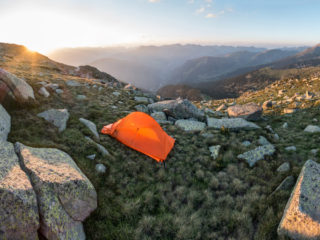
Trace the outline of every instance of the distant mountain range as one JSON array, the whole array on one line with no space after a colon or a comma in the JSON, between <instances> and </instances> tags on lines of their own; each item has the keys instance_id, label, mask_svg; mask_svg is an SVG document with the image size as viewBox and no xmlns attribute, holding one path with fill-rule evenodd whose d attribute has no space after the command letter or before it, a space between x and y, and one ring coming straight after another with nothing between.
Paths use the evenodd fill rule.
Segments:
<instances>
[{"instance_id":1,"label":"distant mountain range","mask_svg":"<svg viewBox=\"0 0 320 240\"><path fill-rule=\"evenodd\" d=\"M238 52L259 53L267 50L265 48L247 47L219 46L184 45L176 44L175 45L155 46L143 46L132 48L117 47L95 48L68 48L55 51L47 56L57 61L72 65L84 65L88 64L96 67L113 75L121 80L135 85L138 87L154 91L165 85L170 84L172 73L178 67L182 66L187 61L205 56L216 57L221 57Z\"/></svg>"},{"instance_id":2,"label":"distant mountain range","mask_svg":"<svg viewBox=\"0 0 320 240\"><path fill-rule=\"evenodd\" d=\"M189 89L191 85L195 90L199 90L203 93L209 95L214 98L237 97L242 93L249 90L257 90L262 89L272 82L286 78L303 78L304 76L308 76L320 71L320 45L316 45L316 46L306 49L292 56L286 57L282 59L267 63L255 66L240 68L232 72L220 76L220 80L214 77L202 82L193 82L189 83ZM171 89L166 88L166 92L175 92L171 97L176 97L177 93L181 92L180 85L171 85ZM277 50L277 52L274 56L281 52ZM161 93L163 90L161 89L157 92ZM272 52L276 52L273 49ZM264 53L268 53L268 51Z\"/></svg>"}]
</instances>

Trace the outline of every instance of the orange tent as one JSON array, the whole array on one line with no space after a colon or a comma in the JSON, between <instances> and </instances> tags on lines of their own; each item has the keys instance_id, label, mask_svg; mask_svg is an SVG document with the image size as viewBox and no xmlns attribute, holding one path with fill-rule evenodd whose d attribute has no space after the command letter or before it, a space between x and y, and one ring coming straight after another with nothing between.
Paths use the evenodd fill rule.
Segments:
<instances>
[{"instance_id":1,"label":"orange tent","mask_svg":"<svg viewBox=\"0 0 320 240\"><path fill-rule=\"evenodd\" d=\"M101 133L109 135L115 138L122 143L157 160L163 162L167 157L174 145L175 139L169 136L153 118L147 114L140 112L134 112L112 124L107 125L102 128Z\"/></svg>"}]
</instances>

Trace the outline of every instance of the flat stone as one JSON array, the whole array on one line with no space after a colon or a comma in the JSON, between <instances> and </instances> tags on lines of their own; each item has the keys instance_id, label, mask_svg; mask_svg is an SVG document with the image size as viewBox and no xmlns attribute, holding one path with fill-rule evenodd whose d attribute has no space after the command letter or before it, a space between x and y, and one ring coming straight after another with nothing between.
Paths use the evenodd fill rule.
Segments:
<instances>
[{"instance_id":1,"label":"flat stone","mask_svg":"<svg viewBox=\"0 0 320 240\"><path fill-rule=\"evenodd\" d=\"M118 97L119 95L120 97L121 93L116 91L112 93L113 95Z\"/></svg>"},{"instance_id":2,"label":"flat stone","mask_svg":"<svg viewBox=\"0 0 320 240\"><path fill-rule=\"evenodd\" d=\"M251 120L254 121L260 119L263 109L258 105L254 103L248 103L250 104L241 105L237 105L229 107L227 110L229 117L239 118L243 118L247 120Z\"/></svg>"},{"instance_id":3,"label":"flat stone","mask_svg":"<svg viewBox=\"0 0 320 240\"><path fill-rule=\"evenodd\" d=\"M148 98L144 97L140 97L136 96L135 95L134 100L140 103L143 103L148 104L149 102Z\"/></svg>"},{"instance_id":4,"label":"flat stone","mask_svg":"<svg viewBox=\"0 0 320 240\"><path fill-rule=\"evenodd\" d=\"M76 99L77 97L77 100L84 100L88 98L84 95L77 95Z\"/></svg>"},{"instance_id":5,"label":"flat stone","mask_svg":"<svg viewBox=\"0 0 320 240\"><path fill-rule=\"evenodd\" d=\"M94 160L96 156L96 154L94 154L86 156L86 158L91 159L89 160Z\"/></svg>"},{"instance_id":6,"label":"flat stone","mask_svg":"<svg viewBox=\"0 0 320 240\"><path fill-rule=\"evenodd\" d=\"M43 118L57 127L58 127L60 133L66 129L68 118L69 120L69 114L67 109L51 109L49 110L48 110L38 114L37 116Z\"/></svg>"},{"instance_id":7,"label":"flat stone","mask_svg":"<svg viewBox=\"0 0 320 240\"><path fill-rule=\"evenodd\" d=\"M217 145L209 147L209 151L211 152L211 156L212 156L214 160L217 159L218 155L219 157L219 152L221 147L220 145Z\"/></svg>"},{"instance_id":8,"label":"flat stone","mask_svg":"<svg viewBox=\"0 0 320 240\"><path fill-rule=\"evenodd\" d=\"M72 80L69 80L65 83L69 86L74 87L78 87L82 86L82 84L76 81Z\"/></svg>"},{"instance_id":9,"label":"flat stone","mask_svg":"<svg viewBox=\"0 0 320 240\"><path fill-rule=\"evenodd\" d=\"M294 146L289 146L284 149L287 151L296 151L296 147Z\"/></svg>"},{"instance_id":10,"label":"flat stone","mask_svg":"<svg viewBox=\"0 0 320 240\"><path fill-rule=\"evenodd\" d=\"M151 118L152 116L155 120L159 121L158 120L162 121L166 121L167 119L167 118L164 112L153 112L155 113L151 113Z\"/></svg>"},{"instance_id":11,"label":"flat stone","mask_svg":"<svg viewBox=\"0 0 320 240\"><path fill-rule=\"evenodd\" d=\"M54 91L58 94L62 94L64 91L61 89L57 89Z\"/></svg>"},{"instance_id":12,"label":"flat stone","mask_svg":"<svg viewBox=\"0 0 320 240\"><path fill-rule=\"evenodd\" d=\"M247 141L243 141L241 144L246 147L250 146L251 144L251 142L246 140Z\"/></svg>"},{"instance_id":13,"label":"flat stone","mask_svg":"<svg viewBox=\"0 0 320 240\"><path fill-rule=\"evenodd\" d=\"M85 125L92 133L97 140L100 140L99 134L98 134L96 125L93 122L83 118L79 118L79 121Z\"/></svg>"},{"instance_id":14,"label":"flat stone","mask_svg":"<svg viewBox=\"0 0 320 240\"><path fill-rule=\"evenodd\" d=\"M320 132L320 127L318 126L312 125L308 125L304 130L305 132L314 133Z\"/></svg>"},{"instance_id":15,"label":"flat stone","mask_svg":"<svg viewBox=\"0 0 320 240\"><path fill-rule=\"evenodd\" d=\"M40 225L39 222L39 218L36 194L35 193L32 185L26 173L21 169L18 158L14 150L13 144L4 141L0 141L0 239L25 239L29 240L38 239L38 235L37 231Z\"/></svg>"},{"instance_id":16,"label":"flat stone","mask_svg":"<svg viewBox=\"0 0 320 240\"><path fill-rule=\"evenodd\" d=\"M172 117L176 119L185 119L194 118L200 120L204 120L205 116L204 112L199 109L193 104L189 101L185 99L184 100L180 99L176 99L178 100L170 100L158 102L151 104L147 105L150 112L159 112L164 111L167 115Z\"/></svg>"},{"instance_id":17,"label":"flat stone","mask_svg":"<svg viewBox=\"0 0 320 240\"><path fill-rule=\"evenodd\" d=\"M180 119L175 122L175 125L184 130L185 131L202 131L206 126L206 124L202 122L192 120L188 120Z\"/></svg>"},{"instance_id":18,"label":"flat stone","mask_svg":"<svg viewBox=\"0 0 320 240\"><path fill-rule=\"evenodd\" d=\"M109 156L110 154L107 149L103 146L97 143L90 138L86 136L85 135L85 140L86 138L89 142L94 144L102 155L105 156Z\"/></svg>"},{"instance_id":19,"label":"flat stone","mask_svg":"<svg viewBox=\"0 0 320 240\"><path fill-rule=\"evenodd\" d=\"M284 211L283 216L278 228L278 234L287 236L293 239L320 239L320 188L319 190L320 182L320 165L312 160L308 160L303 167L297 180L296 184Z\"/></svg>"},{"instance_id":20,"label":"flat stone","mask_svg":"<svg viewBox=\"0 0 320 240\"><path fill-rule=\"evenodd\" d=\"M269 156L273 155L275 151L275 147L271 144L267 144L269 145L260 146L252 150L246 152L237 156L239 159L243 159L246 160L250 167L253 167L255 164L257 162L263 159L264 159L265 156Z\"/></svg>"},{"instance_id":21,"label":"flat stone","mask_svg":"<svg viewBox=\"0 0 320 240\"><path fill-rule=\"evenodd\" d=\"M47 98L48 96L49 98L50 94L46 89L45 87L41 87L38 92L38 93Z\"/></svg>"},{"instance_id":22,"label":"flat stone","mask_svg":"<svg viewBox=\"0 0 320 240\"><path fill-rule=\"evenodd\" d=\"M260 145L267 145L271 143L265 138L266 137L260 136L258 141Z\"/></svg>"},{"instance_id":23,"label":"flat stone","mask_svg":"<svg viewBox=\"0 0 320 240\"><path fill-rule=\"evenodd\" d=\"M232 130L241 130L241 129L245 130L249 130L260 129L260 127L254 123L244 120L246 119L240 118L223 118L219 119L215 118L207 118L207 124L209 128L220 129L223 127Z\"/></svg>"},{"instance_id":24,"label":"flat stone","mask_svg":"<svg viewBox=\"0 0 320 240\"><path fill-rule=\"evenodd\" d=\"M29 176L37 196L40 218L40 233L48 239L85 239L82 223L97 206L97 195L93 186L90 182L77 166L73 160L68 154L57 149L47 148L33 148L25 146L20 143L16 143L15 148L20 157L20 162Z\"/></svg>"},{"instance_id":25,"label":"flat stone","mask_svg":"<svg viewBox=\"0 0 320 240\"><path fill-rule=\"evenodd\" d=\"M6 141L11 128L11 118L10 116L2 105L0 103L0 141L2 140Z\"/></svg>"},{"instance_id":26,"label":"flat stone","mask_svg":"<svg viewBox=\"0 0 320 240\"><path fill-rule=\"evenodd\" d=\"M278 167L277 172L282 172L280 173L286 172L290 170L290 166L289 162L286 162L282 164Z\"/></svg>"}]
</instances>

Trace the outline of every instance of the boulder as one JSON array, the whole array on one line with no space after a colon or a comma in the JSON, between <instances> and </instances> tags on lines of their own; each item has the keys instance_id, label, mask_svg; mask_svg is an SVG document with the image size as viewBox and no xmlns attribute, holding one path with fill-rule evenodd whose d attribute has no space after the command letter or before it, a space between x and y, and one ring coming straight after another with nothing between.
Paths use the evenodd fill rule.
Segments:
<instances>
[{"instance_id":1,"label":"boulder","mask_svg":"<svg viewBox=\"0 0 320 240\"><path fill-rule=\"evenodd\" d=\"M320 239L320 191L319 187L320 183L320 165L312 160L308 160L303 167L297 180L296 184L284 211L284 213L278 228L278 234L287 236L293 239Z\"/></svg>"},{"instance_id":2,"label":"boulder","mask_svg":"<svg viewBox=\"0 0 320 240\"><path fill-rule=\"evenodd\" d=\"M306 132L312 133L316 133L320 132L320 127L318 126L313 125L309 125L303 130Z\"/></svg>"},{"instance_id":3,"label":"boulder","mask_svg":"<svg viewBox=\"0 0 320 240\"><path fill-rule=\"evenodd\" d=\"M29 240L38 239L37 231L39 227L39 217L36 196L31 183L25 172L21 169L18 158L14 150L13 144L4 141L0 141L0 239L25 239Z\"/></svg>"},{"instance_id":4,"label":"boulder","mask_svg":"<svg viewBox=\"0 0 320 240\"><path fill-rule=\"evenodd\" d=\"M220 129L223 127L228 129L236 131L241 129L246 130L260 129L261 128L257 125L251 122L246 121L245 119L239 118L230 118L232 119L226 118L217 119L215 118L207 118L207 124L209 128Z\"/></svg>"},{"instance_id":5,"label":"boulder","mask_svg":"<svg viewBox=\"0 0 320 240\"><path fill-rule=\"evenodd\" d=\"M100 140L99 134L98 134L96 125L92 122L88 120L83 118L79 118L79 121L85 125L92 133L97 140Z\"/></svg>"},{"instance_id":6,"label":"boulder","mask_svg":"<svg viewBox=\"0 0 320 240\"><path fill-rule=\"evenodd\" d=\"M184 130L185 131L202 131L206 126L206 124L202 122L192 120L188 120L180 119L175 122L175 125Z\"/></svg>"},{"instance_id":7,"label":"boulder","mask_svg":"<svg viewBox=\"0 0 320 240\"><path fill-rule=\"evenodd\" d=\"M15 148L17 153L20 157L20 163L28 174L37 195L38 205L40 217L40 233L48 239L85 239L82 223L97 206L97 195L93 186L90 182L77 166L73 160L68 154L57 149L45 148L33 148L25 146L20 143L16 143Z\"/></svg>"},{"instance_id":8,"label":"boulder","mask_svg":"<svg viewBox=\"0 0 320 240\"><path fill-rule=\"evenodd\" d=\"M32 87L28 84L22 79L0 68L0 103L4 102L7 100L7 96L10 100L13 100L19 104L21 105L26 104L34 103L35 99L34 93Z\"/></svg>"},{"instance_id":9,"label":"boulder","mask_svg":"<svg viewBox=\"0 0 320 240\"><path fill-rule=\"evenodd\" d=\"M228 108L227 110L229 117L242 118L247 119L245 120L250 120L254 121L260 119L263 109L258 105L254 103L248 103L250 104L240 105L235 105Z\"/></svg>"},{"instance_id":10,"label":"boulder","mask_svg":"<svg viewBox=\"0 0 320 240\"><path fill-rule=\"evenodd\" d=\"M69 120L69 113L67 109L51 109L49 110L48 110L38 114L37 116L43 118L57 127L58 127L60 133L66 129L68 118Z\"/></svg>"},{"instance_id":11,"label":"boulder","mask_svg":"<svg viewBox=\"0 0 320 240\"><path fill-rule=\"evenodd\" d=\"M183 119L194 118L199 120L203 120L205 115L204 116L204 112L199 109L189 101L185 99L184 100L180 99L176 99L178 100L169 100L158 102L151 104L148 105L148 109L152 112L166 111L167 115L172 117L176 119Z\"/></svg>"},{"instance_id":12,"label":"boulder","mask_svg":"<svg viewBox=\"0 0 320 240\"><path fill-rule=\"evenodd\" d=\"M151 114L151 118L152 117L157 121L167 121L167 118L164 112L155 112Z\"/></svg>"},{"instance_id":13,"label":"boulder","mask_svg":"<svg viewBox=\"0 0 320 240\"><path fill-rule=\"evenodd\" d=\"M269 145L260 146L254 149L244 153L237 156L239 159L243 159L246 160L250 167L253 167L257 161L264 159L265 156L269 156L273 155L275 151L275 147L271 144L267 144Z\"/></svg>"},{"instance_id":14,"label":"boulder","mask_svg":"<svg viewBox=\"0 0 320 240\"><path fill-rule=\"evenodd\" d=\"M10 116L1 104L0 105L0 141L2 140L6 141L11 128L11 118Z\"/></svg>"}]
</instances>

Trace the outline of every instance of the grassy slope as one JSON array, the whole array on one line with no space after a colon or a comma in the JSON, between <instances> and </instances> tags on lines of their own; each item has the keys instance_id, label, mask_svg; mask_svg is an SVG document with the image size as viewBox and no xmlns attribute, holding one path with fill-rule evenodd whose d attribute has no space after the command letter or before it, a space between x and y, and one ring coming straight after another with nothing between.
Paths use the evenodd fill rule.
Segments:
<instances>
[{"instance_id":1,"label":"grassy slope","mask_svg":"<svg viewBox=\"0 0 320 240\"><path fill-rule=\"evenodd\" d=\"M176 139L176 145L167 160L165 169L153 160L124 146L108 136L101 136L101 143L111 152L111 157L102 157L99 153L94 161L87 159L86 156L96 152L95 147L84 140L84 136L91 134L77 119L82 116L96 123L99 130L103 126L125 116L137 104L133 100L133 95L120 89L121 96L117 98L111 93L116 89L104 88L100 91L92 86L91 80L59 74L51 69L41 70L34 66L32 76L28 69L23 66L9 63L1 66L25 78L34 88L41 105L34 109L14 110L10 111L12 118L12 130L9 137L10 142L19 141L29 146L58 148L70 154L82 170L93 183L98 193L98 208L84 223L87 239L277 239L276 229L291 191L281 191L271 196L270 195L286 176L297 176L305 160L312 157L310 150L319 146L319 134L308 135L302 131L307 124L311 124L314 117L320 121L320 115L318 109L310 109L296 113L291 117L271 113L266 121L257 122L261 126L271 125L280 136L280 141L274 142L270 133L263 129L255 131L232 133L209 130L215 137L208 139L198 134L184 133L172 126L164 126L165 130ZM256 147L259 135L263 135L276 145L277 152L274 156L259 162L254 168L249 168L246 163L236 158L237 154ZM54 127L35 115L40 112L50 108L68 108L70 115L67 129L61 133ZM53 93L47 100L38 95L37 90L41 87L36 82L45 81L59 83L66 92L61 97ZM217 160L212 160L207 147L217 144L222 145L221 153ZM69 87L63 82L69 79L84 81L92 87ZM293 166L288 173L281 174L276 171L277 167L287 160ZM104 163L107 167L107 172L99 176L95 171L95 163ZM285 152L284 147L294 145L298 148L296 153ZM88 99L80 102L75 99L77 94L87 95ZM245 148L240 143L245 140L253 141L252 146ZM260 101L264 100L261 94L247 99ZM283 122L288 122L289 129L281 129ZM212 101L210 107L218 105L221 101ZM118 109L110 108L114 104ZM45 73L40 77L40 71Z\"/></svg>"}]
</instances>

